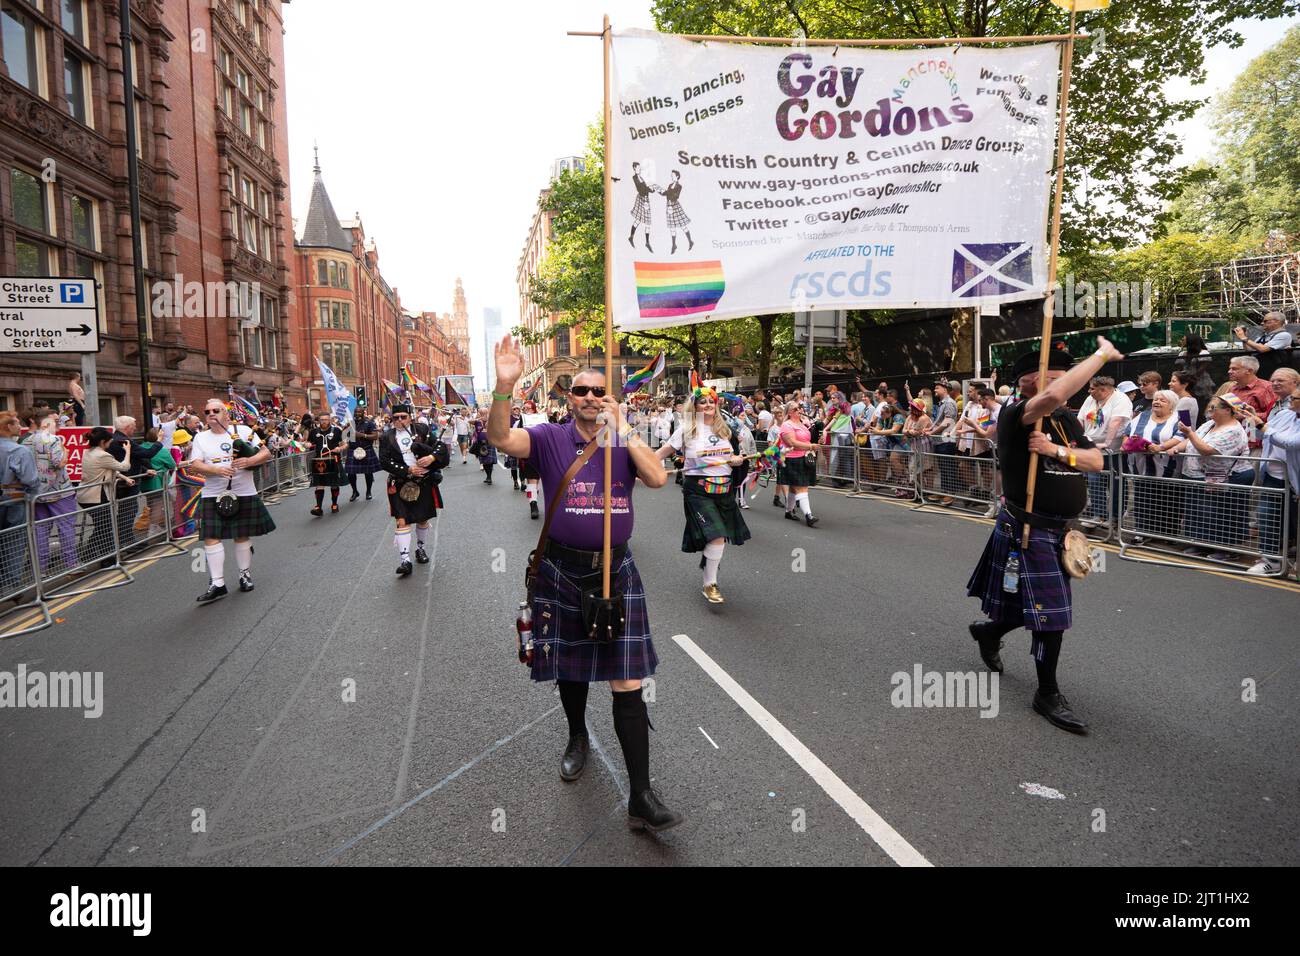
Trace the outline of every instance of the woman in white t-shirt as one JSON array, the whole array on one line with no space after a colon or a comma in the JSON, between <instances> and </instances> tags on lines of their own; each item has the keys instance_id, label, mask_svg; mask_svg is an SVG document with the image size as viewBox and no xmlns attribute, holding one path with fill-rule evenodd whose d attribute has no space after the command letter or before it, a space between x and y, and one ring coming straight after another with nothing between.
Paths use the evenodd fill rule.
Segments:
<instances>
[{"instance_id":1,"label":"woman in white t-shirt","mask_svg":"<svg viewBox=\"0 0 1300 956\"><path fill-rule=\"evenodd\" d=\"M529 505L531 518L535 520L540 517L539 506L541 495L539 488L539 474L529 459L519 459L520 476ZM548 420L545 414L538 411L536 404L531 400L526 400L523 404L519 427L524 428L546 423Z\"/></svg>"},{"instance_id":2,"label":"woman in white t-shirt","mask_svg":"<svg viewBox=\"0 0 1300 956\"><path fill-rule=\"evenodd\" d=\"M270 452L248 425L231 425L226 407L220 398L212 398L205 405L204 416L209 428L193 438L187 469L205 477L201 498L200 521L210 579L209 587L197 600L199 604L208 604L226 595L224 572L225 553L223 539L234 538L236 559L240 572L239 591L248 592L254 589L251 576L252 538L275 531L275 525L256 489L253 470L270 458ZM217 503L228 491L236 496L237 505L231 513L223 514Z\"/></svg>"},{"instance_id":3,"label":"woman in white t-shirt","mask_svg":"<svg viewBox=\"0 0 1300 956\"><path fill-rule=\"evenodd\" d=\"M1237 546L1245 539L1250 508L1249 497L1254 475L1253 463L1248 459L1249 445L1245 431L1237 420L1231 403L1221 396L1210 400L1206 407L1207 421L1194 431L1180 421L1176 427L1186 440L1174 450L1183 453L1183 478L1188 481L1204 482L1204 488L1187 486L1186 491L1184 537L1200 542ZM1210 555L1214 558L1228 558L1223 554Z\"/></svg>"},{"instance_id":4,"label":"woman in white t-shirt","mask_svg":"<svg viewBox=\"0 0 1300 956\"><path fill-rule=\"evenodd\" d=\"M724 600L717 584L717 574L727 541L740 546L751 536L738 507L732 484L732 471L746 461L737 451L737 439L718 409L717 392L711 388L695 388L693 402L681 425L657 453L661 460L679 452L683 457L683 501L686 520L681 549L686 553L703 552L703 594L710 603L721 604Z\"/></svg>"}]
</instances>

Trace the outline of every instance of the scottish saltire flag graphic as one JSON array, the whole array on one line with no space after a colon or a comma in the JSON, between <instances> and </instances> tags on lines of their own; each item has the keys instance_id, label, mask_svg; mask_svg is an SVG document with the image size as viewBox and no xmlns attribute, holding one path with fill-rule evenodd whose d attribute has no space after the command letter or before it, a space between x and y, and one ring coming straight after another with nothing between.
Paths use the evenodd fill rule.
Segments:
<instances>
[{"instance_id":1,"label":"scottish saltire flag graphic","mask_svg":"<svg viewBox=\"0 0 1300 956\"><path fill-rule=\"evenodd\" d=\"M712 312L725 291L725 282L721 260L673 263L634 262L638 306L641 318L677 317Z\"/></svg>"},{"instance_id":2,"label":"scottish saltire flag graphic","mask_svg":"<svg viewBox=\"0 0 1300 956\"><path fill-rule=\"evenodd\" d=\"M318 358L317 361L325 388L327 402L331 413L338 417L340 423L346 425L352 421L352 414L356 406L356 399L337 377L331 368Z\"/></svg>"},{"instance_id":3,"label":"scottish saltire flag graphic","mask_svg":"<svg viewBox=\"0 0 1300 956\"><path fill-rule=\"evenodd\" d=\"M1029 242L1006 242L1002 243L968 243L957 246L953 253L952 290L955 295L967 298L991 297L1027 291L1033 287L1033 244Z\"/></svg>"}]
</instances>

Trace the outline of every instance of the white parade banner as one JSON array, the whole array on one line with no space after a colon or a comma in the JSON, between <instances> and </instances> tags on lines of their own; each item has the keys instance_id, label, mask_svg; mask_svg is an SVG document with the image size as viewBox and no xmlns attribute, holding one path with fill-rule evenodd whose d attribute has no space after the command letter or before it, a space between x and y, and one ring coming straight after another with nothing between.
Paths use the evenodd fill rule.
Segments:
<instances>
[{"instance_id":1,"label":"white parade banner","mask_svg":"<svg viewBox=\"0 0 1300 956\"><path fill-rule=\"evenodd\" d=\"M1058 44L1005 48L870 49L701 43L647 31L627 31L613 35L609 156L614 205L611 228L613 324L625 331L799 310L968 307L1041 298L1047 290L1047 226L1057 124Z\"/></svg>"}]
</instances>

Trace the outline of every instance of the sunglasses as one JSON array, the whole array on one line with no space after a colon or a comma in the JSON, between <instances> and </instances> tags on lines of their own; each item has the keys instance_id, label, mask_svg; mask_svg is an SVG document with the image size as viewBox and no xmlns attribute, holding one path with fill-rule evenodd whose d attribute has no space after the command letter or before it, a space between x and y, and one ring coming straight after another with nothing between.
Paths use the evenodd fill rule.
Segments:
<instances>
[{"instance_id":1,"label":"sunglasses","mask_svg":"<svg viewBox=\"0 0 1300 956\"><path fill-rule=\"evenodd\" d=\"M219 415L222 410L220 409L206 409L205 412L205 416Z\"/></svg>"},{"instance_id":2,"label":"sunglasses","mask_svg":"<svg viewBox=\"0 0 1300 956\"><path fill-rule=\"evenodd\" d=\"M605 387L601 386L596 386L574 385L570 390L573 395L580 398L585 397L590 393L597 398L602 398L606 396L607 391Z\"/></svg>"}]
</instances>

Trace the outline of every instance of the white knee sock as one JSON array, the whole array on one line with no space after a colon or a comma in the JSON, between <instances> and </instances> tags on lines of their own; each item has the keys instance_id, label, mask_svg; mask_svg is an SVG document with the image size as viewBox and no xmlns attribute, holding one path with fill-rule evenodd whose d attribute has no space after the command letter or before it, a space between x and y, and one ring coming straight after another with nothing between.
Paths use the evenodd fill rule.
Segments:
<instances>
[{"instance_id":1,"label":"white knee sock","mask_svg":"<svg viewBox=\"0 0 1300 956\"><path fill-rule=\"evenodd\" d=\"M400 559L404 562L408 560L410 552L411 532L409 528L404 528L396 532L394 538L394 544L399 553Z\"/></svg>"},{"instance_id":2,"label":"white knee sock","mask_svg":"<svg viewBox=\"0 0 1300 956\"><path fill-rule=\"evenodd\" d=\"M243 542L236 542L234 547L237 565L240 571L245 571L250 570L252 557L252 544L250 540Z\"/></svg>"},{"instance_id":3,"label":"white knee sock","mask_svg":"<svg viewBox=\"0 0 1300 956\"><path fill-rule=\"evenodd\" d=\"M704 586L716 585L718 569L725 549L725 541L707 543L703 550L705 561L705 566L703 570L703 582Z\"/></svg>"},{"instance_id":4,"label":"white knee sock","mask_svg":"<svg viewBox=\"0 0 1300 956\"><path fill-rule=\"evenodd\" d=\"M801 506L804 514L806 515L810 515L811 511L808 494L806 491L795 495L795 505Z\"/></svg>"},{"instance_id":5,"label":"white knee sock","mask_svg":"<svg viewBox=\"0 0 1300 956\"><path fill-rule=\"evenodd\" d=\"M428 527L427 525L417 525L415 533L416 536L417 546L422 548L425 544Z\"/></svg>"},{"instance_id":6,"label":"white knee sock","mask_svg":"<svg viewBox=\"0 0 1300 956\"><path fill-rule=\"evenodd\" d=\"M205 553L212 584L216 586L224 586L224 563L225 553L224 546L219 543L215 545L205 545Z\"/></svg>"}]
</instances>

